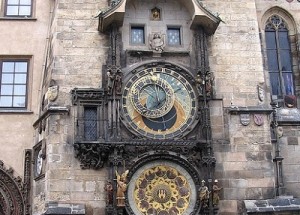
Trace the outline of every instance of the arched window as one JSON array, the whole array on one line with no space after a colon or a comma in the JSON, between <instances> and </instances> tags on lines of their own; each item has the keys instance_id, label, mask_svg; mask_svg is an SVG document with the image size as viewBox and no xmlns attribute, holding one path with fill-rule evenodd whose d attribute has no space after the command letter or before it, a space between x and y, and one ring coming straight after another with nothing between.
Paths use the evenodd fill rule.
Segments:
<instances>
[{"instance_id":1,"label":"arched window","mask_svg":"<svg viewBox=\"0 0 300 215\"><path fill-rule=\"evenodd\" d=\"M289 33L285 22L280 16L276 15L272 15L268 20L266 24L265 30L266 46L267 57L268 63L268 67L270 78L271 90L272 98L277 99L283 98L287 95L294 95L294 91L292 65L291 47L289 39Z\"/></svg>"}]
</instances>

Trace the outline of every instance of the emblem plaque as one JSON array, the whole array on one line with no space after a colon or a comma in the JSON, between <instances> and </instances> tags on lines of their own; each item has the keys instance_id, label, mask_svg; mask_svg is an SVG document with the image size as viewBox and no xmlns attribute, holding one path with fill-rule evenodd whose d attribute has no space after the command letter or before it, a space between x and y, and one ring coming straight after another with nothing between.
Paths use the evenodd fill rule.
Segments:
<instances>
[{"instance_id":1,"label":"emblem plaque","mask_svg":"<svg viewBox=\"0 0 300 215\"><path fill-rule=\"evenodd\" d=\"M254 114L254 120L255 124L259 126L263 125L264 121L263 119L263 115L261 114Z\"/></svg>"},{"instance_id":2,"label":"emblem plaque","mask_svg":"<svg viewBox=\"0 0 300 215\"><path fill-rule=\"evenodd\" d=\"M242 125L246 126L250 124L250 114L240 114L240 121Z\"/></svg>"}]
</instances>

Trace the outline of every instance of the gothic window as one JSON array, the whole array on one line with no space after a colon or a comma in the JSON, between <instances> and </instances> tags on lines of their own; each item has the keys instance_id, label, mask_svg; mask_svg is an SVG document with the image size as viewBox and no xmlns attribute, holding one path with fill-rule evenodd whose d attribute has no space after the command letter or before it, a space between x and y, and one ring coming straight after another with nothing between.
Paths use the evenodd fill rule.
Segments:
<instances>
[{"instance_id":1,"label":"gothic window","mask_svg":"<svg viewBox=\"0 0 300 215\"><path fill-rule=\"evenodd\" d=\"M29 64L28 60L0 60L0 108L26 108L27 90L27 80Z\"/></svg>"},{"instance_id":2,"label":"gothic window","mask_svg":"<svg viewBox=\"0 0 300 215\"><path fill-rule=\"evenodd\" d=\"M272 15L268 20L265 27L266 52L267 56L269 76L270 80L272 99L284 99L288 96L294 96L294 87L293 72L292 63L291 46L289 38L289 32L286 24L284 20L280 16L276 15Z\"/></svg>"},{"instance_id":3,"label":"gothic window","mask_svg":"<svg viewBox=\"0 0 300 215\"><path fill-rule=\"evenodd\" d=\"M20 17L26 17L24 16L31 17L32 15L32 0L6 0L5 11L5 16Z\"/></svg>"},{"instance_id":4,"label":"gothic window","mask_svg":"<svg viewBox=\"0 0 300 215\"><path fill-rule=\"evenodd\" d=\"M131 44L135 45L144 44L145 44L145 36L144 27L142 26L132 26L131 29Z\"/></svg>"},{"instance_id":5,"label":"gothic window","mask_svg":"<svg viewBox=\"0 0 300 215\"><path fill-rule=\"evenodd\" d=\"M180 28L178 27L168 27L167 30L168 45L172 46L176 46L181 45L181 35Z\"/></svg>"}]
</instances>

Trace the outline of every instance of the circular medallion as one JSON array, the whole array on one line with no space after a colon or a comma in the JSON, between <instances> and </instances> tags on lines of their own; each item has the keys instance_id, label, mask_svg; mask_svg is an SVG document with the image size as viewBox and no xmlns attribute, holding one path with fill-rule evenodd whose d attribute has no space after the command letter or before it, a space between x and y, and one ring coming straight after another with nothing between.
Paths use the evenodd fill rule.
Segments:
<instances>
[{"instance_id":1,"label":"circular medallion","mask_svg":"<svg viewBox=\"0 0 300 215\"><path fill-rule=\"evenodd\" d=\"M161 67L151 67L134 73L126 83L123 90L122 105L122 111L123 117L130 130L139 135L154 139L169 139L185 135L187 130L192 129L195 124L197 101L195 92L192 86L184 76L183 70L179 73L173 69Z\"/></svg>"},{"instance_id":2,"label":"circular medallion","mask_svg":"<svg viewBox=\"0 0 300 215\"><path fill-rule=\"evenodd\" d=\"M157 162L145 165L135 172L129 184L128 191L128 198L131 208L136 215L142 215L159 214L170 215L177 214L186 215L191 213L195 207L196 195L196 187L189 173L183 167L171 162Z\"/></svg>"}]
</instances>

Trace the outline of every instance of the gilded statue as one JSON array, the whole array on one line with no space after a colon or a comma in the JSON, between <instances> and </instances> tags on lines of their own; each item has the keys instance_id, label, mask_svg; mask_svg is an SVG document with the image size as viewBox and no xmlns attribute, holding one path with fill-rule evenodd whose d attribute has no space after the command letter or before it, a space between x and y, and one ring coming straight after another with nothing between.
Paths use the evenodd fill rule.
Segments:
<instances>
[{"instance_id":1,"label":"gilded statue","mask_svg":"<svg viewBox=\"0 0 300 215\"><path fill-rule=\"evenodd\" d=\"M125 194L127 187L126 178L129 172L129 170L126 170L125 172L120 175L116 170L117 182L117 197L116 195L117 202L117 206L122 207L126 206L125 205Z\"/></svg>"},{"instance_id":2,"label":"gilded statue","mask_svg":"<svg viewBox=\"0 0 300 215\"><path fill-rule=\"evenodd\" d=\"M200 200L202 207L202 208L206 208L208 207L209 195L210 193L207 186L205 186L205 182L206 181L202 180L201 187L199 189L199 194Z\"/></svg>"}]
</instances>

